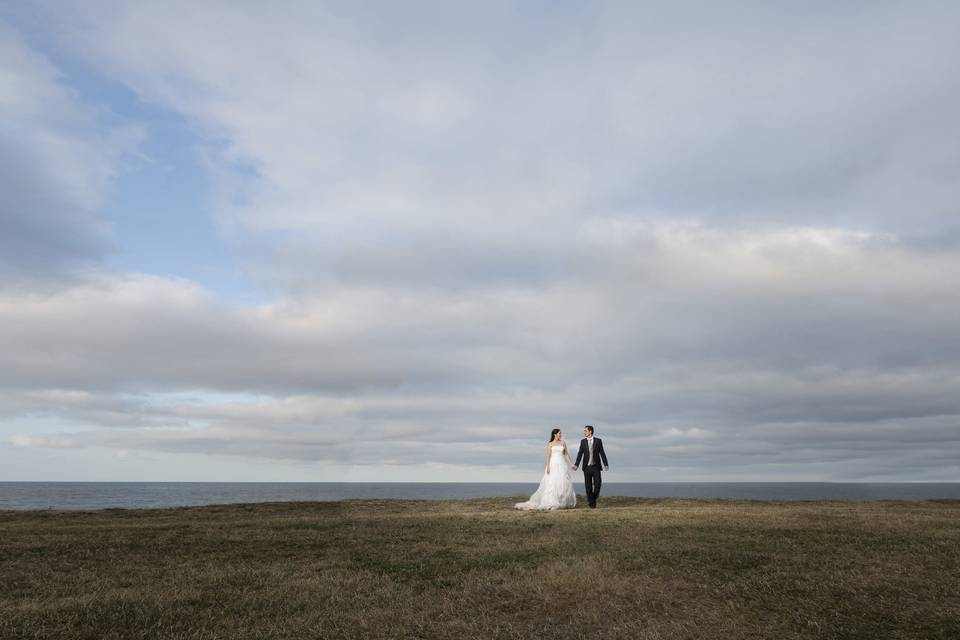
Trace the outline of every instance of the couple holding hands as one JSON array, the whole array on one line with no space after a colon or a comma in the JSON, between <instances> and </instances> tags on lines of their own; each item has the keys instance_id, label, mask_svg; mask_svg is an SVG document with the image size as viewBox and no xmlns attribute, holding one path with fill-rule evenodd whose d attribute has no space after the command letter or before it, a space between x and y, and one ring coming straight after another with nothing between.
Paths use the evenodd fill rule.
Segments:
<instances>
[{"instance_id":1,"label":"couple holding hands","mask_svg":"<svg viewBox=\"0 0 960 640\"><path fill-rule=\"evenodd\" d=\"M576 506L576 496L573 486L571 470L578 470L582 459L585 486L589 508L595 508L602 481L601 474L601 462L603 471L610 469L601 439L594 437L594 428L588 424L583 430L584 437L581 441L576 460L571 459L560 429L553 429L547 449L547 462L545 472L536 491L528 501L515 504L515 508L523 510L548 510L572 508Z\"/></svg>"}]
</instances>

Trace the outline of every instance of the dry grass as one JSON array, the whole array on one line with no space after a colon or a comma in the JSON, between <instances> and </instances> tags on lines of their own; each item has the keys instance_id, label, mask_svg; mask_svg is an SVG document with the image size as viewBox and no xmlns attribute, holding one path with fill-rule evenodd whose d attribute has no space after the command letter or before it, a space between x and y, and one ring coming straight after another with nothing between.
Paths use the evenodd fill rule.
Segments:
<instances>
[{"instance_id":1,"label":"dry grass","mask_svg":"<svg viewBox=\"0 0 960 640\"><path fill-rule=\"evenodd\" d=\"M134 511L0 513L0 638L140 638L163 639L329 638L582 638L681 639L907 638L957 640L960 636L960 501L851 503L792 503L604 498L599 509L544 513L514 512L511 498L458 501L354 501L334 503L283 503Z\"/></svg>"}]
</instances>

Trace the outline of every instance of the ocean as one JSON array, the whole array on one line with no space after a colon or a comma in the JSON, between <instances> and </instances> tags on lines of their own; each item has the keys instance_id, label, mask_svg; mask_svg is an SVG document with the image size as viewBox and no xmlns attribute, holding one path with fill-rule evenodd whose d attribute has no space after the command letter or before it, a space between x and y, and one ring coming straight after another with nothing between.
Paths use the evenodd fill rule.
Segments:
<instances>
[{"instance_id":1,"label":"ocean","mask_svg":"<svg viewBox=\"0 0 960 640\"><path fill-rule=\"evenodd\" d=\"M528 496L537 488L534 483L321 483L169 482L0 482L0 510L86 510L112 508L133 509L285 501L331 501L349 499L461 499L487 497ZM602 486L601 499L606 496L704 498L790 501L795 500L835 500L846 501L960 499L960 483L828 483L786 482L764 483L753 482L731 483L628 483L606 482ZM584 495L581 483L576 485L578 494Z\"/></svg>"}]
</instances>

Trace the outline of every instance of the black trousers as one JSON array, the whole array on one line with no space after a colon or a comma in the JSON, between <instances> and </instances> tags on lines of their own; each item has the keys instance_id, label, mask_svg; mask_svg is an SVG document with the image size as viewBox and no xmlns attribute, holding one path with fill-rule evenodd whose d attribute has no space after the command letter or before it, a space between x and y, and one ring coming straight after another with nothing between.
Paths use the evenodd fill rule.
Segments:
<instances>
[{"instance_id":1,"label":"black trousers","mask_svg":"<svg viewBox=\"0 0 960 640\"><path fill-rule=\"evenodd\" d=\"M600 464L593 466L584 466L583 469L585 486L587 499L590 506L595 506L599 495L602 482Z\"/></svg>"}]
</instances>

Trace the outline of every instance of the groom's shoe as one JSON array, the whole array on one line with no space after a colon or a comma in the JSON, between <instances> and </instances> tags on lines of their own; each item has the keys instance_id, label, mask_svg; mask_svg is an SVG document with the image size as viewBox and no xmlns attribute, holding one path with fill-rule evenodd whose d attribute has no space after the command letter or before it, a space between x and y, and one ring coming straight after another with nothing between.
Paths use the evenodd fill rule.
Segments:
<instances>
[{"instance_id":1,"label":"groom's shoe","mask_svg":"<svg viewBox=\"0 0 960 640\"><path fill-rule=\"evenodd\" d=\"M590 503L589 506L590 509L596 508L596 504L594 503Z\"/></svg>"}]
</instances>

